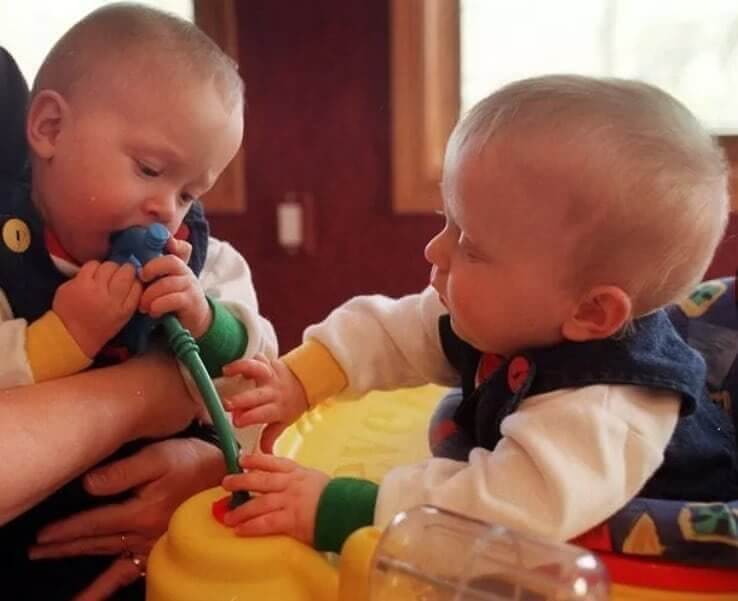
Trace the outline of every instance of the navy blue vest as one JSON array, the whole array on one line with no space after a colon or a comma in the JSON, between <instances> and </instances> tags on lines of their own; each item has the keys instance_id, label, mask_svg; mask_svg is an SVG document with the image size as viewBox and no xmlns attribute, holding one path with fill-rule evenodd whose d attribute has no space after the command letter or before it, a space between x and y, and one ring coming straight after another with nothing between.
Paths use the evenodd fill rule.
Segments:
<instances>
[{"instance_id":1,"label":"navy blue vest","mask_svg":"<svg viewBox=\"0 0 738 601\"><path fill-rule=\"evenodd\" d=\"M702 501L728 501L738 498L738 457L735 432L730 416L709 399L705 385L705 366L702 357L682 340L664 312L660 311L636 321L631 332L622 337L578 343L567 342L549 348L533 349L508 359L485 381L475 387L475 377L481 353L457 337L451 328L448 316L441 317L439 327L444 351L452 365L461 373L464 398L454 415L457 425L479 446L492 450L501 439L500 424L505 417L516 411L524 398L560 389L600 384L634 385L673 391L682 396L681 416L666 451L663 464L638 494L649 498Z\"/></svg>"}]
</instances>

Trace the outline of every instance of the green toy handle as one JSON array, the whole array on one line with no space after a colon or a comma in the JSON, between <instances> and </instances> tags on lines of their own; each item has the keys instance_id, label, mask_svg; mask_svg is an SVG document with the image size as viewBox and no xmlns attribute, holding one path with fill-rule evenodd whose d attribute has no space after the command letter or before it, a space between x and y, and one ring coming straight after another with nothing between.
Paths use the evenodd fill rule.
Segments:
<instances>
[{"instance_id":1,"label":"green toy handle","mask_svg":"<svg viewBox=\"0 0 738 601\"><path fill-rule=\"evenodd\" d=\"M224 456L227 470L231 474L237 474L242 472L238 461L239 453L239 446L236 441L217 392L199 354L199 349L196 342L188 330L184 328L176 317L171 314L167 314L161 320L170 348L190 372L200 392L212 421L219 440L219 445ZM232 508L242 504L251 497L247 491L235 491L232 496L230 504Z\"/></svg>"}]
</instances>

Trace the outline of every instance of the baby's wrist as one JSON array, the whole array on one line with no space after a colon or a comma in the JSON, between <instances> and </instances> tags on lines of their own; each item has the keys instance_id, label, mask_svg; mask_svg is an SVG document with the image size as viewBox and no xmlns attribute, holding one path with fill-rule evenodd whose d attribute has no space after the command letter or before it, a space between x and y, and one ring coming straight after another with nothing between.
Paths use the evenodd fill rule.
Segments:
<instances>
[{"instance_id":1,"label":"baby's wrist","mask_svg":"<svg viewBox=\"0 0 738 601\"><path fill-rule=\"evenodd\" d=\"M245 326L227 307L212 299L205 297L209 310L209 322L204 332L199 336L194 336L200 348L200 355L211 377L221 377L223 366L243 356L248 346L249 337Z\"/></svg>"},{"instance_id":2,"label":"baby's wrist","mask_svg":"<svg viewBox=\"0 0 738 601\"><path fill-rule=\"evenodd\" d=\"M210 305L203 296L202 301L204 308L199 319L194 327L190 331L194 338L200 338L206 334L212 325L213 319L213 313Z\"/></svg>"},{"instance_id":3,"label":"baby's wrist","mask_svg":"<svg viewBox=\"0 0 738 601\"><path fill-rule=\"evenodd\" d=\"M104 344L104 341L100 342L85 326L85 324L67 315L62 314L56 309L52 309L60 320L67 331L84 355L93 360Z\"/></svg>"}]
</instances>

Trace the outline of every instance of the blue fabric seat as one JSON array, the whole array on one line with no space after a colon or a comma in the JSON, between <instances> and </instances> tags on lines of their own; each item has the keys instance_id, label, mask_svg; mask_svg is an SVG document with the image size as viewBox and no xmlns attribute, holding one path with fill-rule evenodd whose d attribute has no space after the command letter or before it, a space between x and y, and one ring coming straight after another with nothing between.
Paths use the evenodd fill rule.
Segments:
<instances>
[{"instance_id":1,"label":"blue fabric seat","mask_svg":"<svg viewBox=\"0 0 738 601\"><path fill-rule=\"evenodd\" d=\"M27 152L22 150L26 146L25 133L25 115L29 97L28 87L17 65L11 56L4 48L0 47L0 133L0 177L14 179L22 175L29 168L26 160Z\"/></svg>"}]
</instances>

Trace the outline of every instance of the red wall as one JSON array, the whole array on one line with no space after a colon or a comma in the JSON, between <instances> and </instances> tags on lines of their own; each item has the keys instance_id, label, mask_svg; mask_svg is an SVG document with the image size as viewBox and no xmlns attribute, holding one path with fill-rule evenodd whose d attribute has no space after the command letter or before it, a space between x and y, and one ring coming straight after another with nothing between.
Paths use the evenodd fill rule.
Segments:
<instances>
[{"instance_id":1,"label":"red wall","mask_svg":"<svg viewBox=\"0 0 738 601\"><path fill-rule=\"evenodd\" d=\"M240 39L240 63L247 85L247 162L248 210L242 217L210 217L215 235L232 241L251 263L263 314L273 321L284 351L298 343L303 327L324 317L329 310L355 294L380 292L395 295L417 291L428 281L428 267L421 254L425 243L441 224L437 216L397 216L392 213L390 195L389 137L390 119L389 103L388 2L380 0L241 0L237 2ZM290 190L314 195L314 253L289 257L276 244L275 205ZM711 276L733 273L738 263L738 222L732 222L728 240L719 251Z\"/></svg>"},{"instance_id":2,"label":"red wall","mask_svg":"<svg viewBox=\"0 0 738 601\"><path fill-rule=\"evenodd\" d=\"M726 235L722 243L718 249L714 260L711 267L707 273L706 278L730 275L735 275L738 268L738 215L732 214Z\"/></svg>"},{"instance_id":3,"label":"red wall","mask_svg":"<svg viewBox=\"0 0 738 601\"><path fill-rule=\"evenodd\" d=\"M422 255L425 242L441 224L437 216L397 216L392 213L389 189L389 103L388 2L373 0L239 0L238 7L241 66L247 86L247 174L248 208L244 216L210 217L214 234L235 244L252 267L263 314L274 322L284 351L299 343L303 327L324 317L330 309L355 294L379 292L396 295L418 290L428 281L428 267ZM276 244L275 205L289 191L308 192L314 196L314 253L290 258Z\"/></svg>"}]
</instances>

